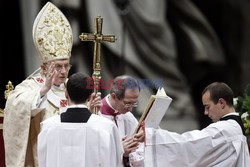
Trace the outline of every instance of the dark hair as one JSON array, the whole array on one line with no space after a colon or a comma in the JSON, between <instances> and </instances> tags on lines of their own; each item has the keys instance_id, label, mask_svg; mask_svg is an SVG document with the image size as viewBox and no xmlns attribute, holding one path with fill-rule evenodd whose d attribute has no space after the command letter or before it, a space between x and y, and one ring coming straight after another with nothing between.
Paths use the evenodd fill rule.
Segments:
<instances>
[{"instance_id":1,"label":"dark hair","mask_svg":"<svg viewBox=\"0 0 250 167\"><path fill-rule=\"evenodd\" d=\"M202 96L207 92L211 93L210 94L210 99L216 104L220 98L222 98L227 102L228 106L233 106L233 99L234 95L232 89L226 84L222 82L216 82L209 84L204 90L203 89Z\"/></svg>"},{"instance_id":2,"label":"dark hair","mask_svg":"<svg viewBox=\"0 0 250 167\"><path fill-rule=\"evenodd\" d=\"M118 99L120 100L124 98L126 88L127 89L139 89L139 91L140 91L137 80L134 78L128 75L121 75L123 76L118 76L114 79L112 87L110 91L110 95L111 93L115 93Z\"/></svg>"},{"instance_id":3,"label":"dark hair","mask_svg":"<svg viewBox=\"0 0 250 167\"><path fill-rule=\"evenodd\" d=\"M81 73L76 73L72 75L71 75L68 80L66 86L68 94L70 98L73 102L77 104L84 103L85 103L88 98L91 94L92 93L92 89L87 88L87 78L89 78L89 76Z\"/></svg>"}]
</instances>

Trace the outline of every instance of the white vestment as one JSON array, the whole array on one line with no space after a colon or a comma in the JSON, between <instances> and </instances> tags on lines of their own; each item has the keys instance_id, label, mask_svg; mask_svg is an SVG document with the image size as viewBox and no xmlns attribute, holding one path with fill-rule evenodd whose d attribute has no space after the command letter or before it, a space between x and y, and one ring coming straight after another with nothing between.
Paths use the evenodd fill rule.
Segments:
<instances>
[{"instance_id":1,"label":"white vestment","mask_svg":"<svg viewBox=\"0 0 250 167\"><path fill-rule=\"evenodd\" d=\"M21 83L15 87L15 89L9 94L4 111L4 127L3 132L4 138L5 154L6 166L23 167L23 166L30 167L37 166L37 149L36 151L37 136L40 130L40 122L45 119L60 113L61 109L64 109L66 104L67 104L64 93L65 89L63 84L58 87L52 86L51 90L42 98L40 96L40 90L44 85L46 80L44 76L41 74L41 70L39 69Z\"/></svg>"},{"instance_id":2,"label":"white vestment","mask_svg":"<svg viewBox=\"0 0 250 167\"><path fill-rule=\"evenodd\" d=\"M248 147L246 141L246 137L242 134L242 130L238 123L234 120L227 120L225 121L220 121L212 124L200 131L196 130L180 134L175 133L160 129L152 129L150 128L146 129L146 136L145 159L145 166L150 167L250 167L249 152Z\"/></svg>"},{"instance_id":3,"label":"white vestment","mask_svg":"<svg viewBox=\"0 0 250 167\"><path fill-rule=\"evenodd\" d=\"M125 136L131 137L138 123L138 122L131 112L127 112L129 113L117 115L115 118L112 116L108 115L104 115L100 113L98 114L101 116L107 118L115 123L116 123L122 137Z\"/></svg>"},{"instance_id":4,"label":"white vestment","mask_svg":"<svg viewBox=\"0 0 250 167\"><path fill-rule=\"evenodd\" d=\"M128 112L124 114L120 114L115 116L115 117L112 115L106 115L99 112L99 115L108 119L114 122L117 126L119 130L121 136L124 137L124 136L131 137L133 134L138 124L138 122L137 120L131 112ZM140 144L138 149L134 152L130 153L129 157L131 165L131 166L136 167L143 167L144 165L144 143ZM108 110L114 110L110 104L108 100L108 96L107 96L102 100L103 104L101 111L103 107L104 108ZM105 103L104 101L105 99Z\"/></svg>"},{"instance_id":5,"label":"white vestment","mask_svg":"<svg viewBox=\"0 0 250 167\"><path fill-rule=\"evenodd\" d=\"M42 130L38 137L38 155L39 167L120 167L122 164L122 160L123 150L121 140L118 129L112 122L101 117L97 115L92 114L87 123L61 123L60 116L55 116L50 118L41 123Z\"/></svg>"}]
</instances>

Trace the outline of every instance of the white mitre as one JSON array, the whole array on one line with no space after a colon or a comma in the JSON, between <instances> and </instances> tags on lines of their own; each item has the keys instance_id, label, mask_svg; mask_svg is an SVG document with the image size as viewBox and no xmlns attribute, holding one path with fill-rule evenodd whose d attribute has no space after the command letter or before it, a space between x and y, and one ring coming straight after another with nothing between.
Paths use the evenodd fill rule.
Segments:
<instances>
[{"instance_id":1,"label":"white mitre","mask_svg":"<svg viewBox=\"0 0 250 167\"><path fill-rule=\"evenodd\" d=\"M73 41L72 29L67 19L61 11L54 5L50 2L48 2L41 10L38 14L34 22L33 27L33 40L36 48L43 63L53 60L64 59L70 59Z\"/></svg>"}]
</instances>

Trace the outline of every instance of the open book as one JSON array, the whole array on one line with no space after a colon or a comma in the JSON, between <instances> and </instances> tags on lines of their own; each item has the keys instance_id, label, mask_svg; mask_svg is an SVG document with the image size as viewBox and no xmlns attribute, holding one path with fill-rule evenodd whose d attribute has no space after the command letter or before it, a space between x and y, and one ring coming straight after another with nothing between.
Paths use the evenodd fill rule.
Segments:
<instances>
[{"instance_id":1,"label":"open book","mask_svg":"<svg viewBox=\"0 0 250 167\"><path fill-rule=\"evenodd\" d=\"M166 93L163 87L161 88L159 88L156 95L151 95L151 96L143 113L136 128L134 132L134 136L140 129L141 124L144 120L145 126L146 127L157 128L159 125L163 117L168 109L171 102L172 102L172 98L166 95Z\"/></svg>"}]
</instances>

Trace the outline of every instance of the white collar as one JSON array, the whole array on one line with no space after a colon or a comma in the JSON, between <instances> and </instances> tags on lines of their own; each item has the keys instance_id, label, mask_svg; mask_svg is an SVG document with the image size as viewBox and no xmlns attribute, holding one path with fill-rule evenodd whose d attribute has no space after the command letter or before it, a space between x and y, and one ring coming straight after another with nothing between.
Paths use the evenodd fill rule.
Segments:
<instances>
[{"instance_id":1,"label":"white collar","mask_svg":"<svg viewBox=\"0 0 250 167\"><path fill-rule=\"evenodd\" d=\"M64 91L65 89L65 83L63 83L58 86L53 85L51 88L52 90L56 91L57 90Z\"/></svg>"},{"instance_id":2,"label":"white collar","mask_svg":"<svg viewBox=\"0 0 250 167\"><path fill-rule=\"evenodd\" d=\"M231 112L233 113L229 113L223 116L222 118L230 115L234 115L239 116L239 113L235 112Z\"/></svg>"},{"instance_id":3,"label":"white collar","mask_svg":"<svg viewBox=\"0 0 250 167\"><path fill-rule=\"evenodd\" d=\"M118 111L112 107L111 102L110 104L109 98L111 97L109 93L106 97L106 101L110 108L112 108L115 112L113 113L118 113Z\"/></svg>"},{"instance_id":4,"label":"white collar","mask_svg":"<svg viewBox=\"0 0 250 167\"><path fill-rule=\"evenodd\" d=\"M66 108L86 108L88 107L84 104L74 104L76 105L71 105Z\"/></svg>"}]
</instances>

